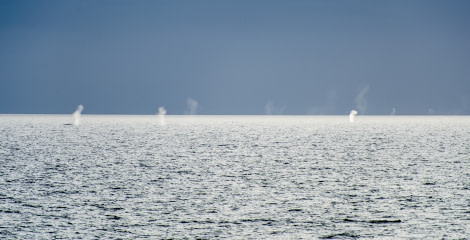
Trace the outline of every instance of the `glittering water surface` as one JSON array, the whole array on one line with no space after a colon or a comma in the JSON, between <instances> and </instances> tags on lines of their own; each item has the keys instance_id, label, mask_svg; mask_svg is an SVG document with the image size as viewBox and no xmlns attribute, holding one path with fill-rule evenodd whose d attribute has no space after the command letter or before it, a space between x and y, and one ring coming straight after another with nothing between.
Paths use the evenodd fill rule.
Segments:
<instances>
[{"instance_id":1,"label":"glittering water surface","mask_svg":"<svg viewBox=\"0 0 470 240\"><path fill-rule=\"evenodd\" d=\"M70 239L91 238L104 239L219 238L242 239L287 239L416 238L469 238L470 231L470 117L446 117L358 116L353 124L349 122L348 116L321 117L281 116L274 117L238 116L165 116L165 125L155 116L82 116L80 126L68 125L74 121L71 116L51 115L0 115L0 239Z\"/></svg>"}]
</instances>

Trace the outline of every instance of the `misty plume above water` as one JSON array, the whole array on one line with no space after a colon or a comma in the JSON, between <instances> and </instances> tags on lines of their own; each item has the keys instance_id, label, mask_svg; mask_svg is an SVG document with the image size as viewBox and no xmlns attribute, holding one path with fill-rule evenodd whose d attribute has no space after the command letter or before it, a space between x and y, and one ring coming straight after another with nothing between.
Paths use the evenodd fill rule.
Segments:
<instances>
[{"instance_id":1,"label":"misty plume above water","mask_svg":"<svg viewBox=\"0 0 470 240\"><path fill-rule=\"evenodd\" d=\"M367 107L367 101L365 97L369 89L369 85L365 85L356 96L355 99L355 103L358 110L351 110L349 116L349 121L354 123L356 116L359 112L363 115L366 111Z\"/></svg>"},{"instance_id":2,"label":"misty plume above water","mask_svg":"<svg viewBox=\"0 0 470 240\"><path fill-rule=\"evenodd\" d=\"M266 115L280 115L284 113L285 109L285 107L280 107L280 108L274 105L272 101L268 101L264 108L264 111Z\"/></svg>"},{"instance_id":3,"label":"misty plume above water","mask_svg":"<svg viewBox=\"0 0 470 240\"><path fill-rule=\"evenodd\" d=\"M193 115L197 114L198 106L199 108L199 103L195 100L191 98L188 98L187 100L187 104L188 110L187 108L186 114Z\"/></svg>"},{"instance_id":4,"label":"misty plume above water","mask_svg":"<svg viewBox=\"0 0 470 240\"><path fill-rule=\"evenodd\" d=\"M350 122L354 122L355 120L355 118L358 113L356 110L351 110L349 116L349 118Z\"/></svg>"},{"instance_id":5,"label":"misty plume above water","mask_svg":"<svg viewBox=\"0 0 470 240\"><path fill-rule=\"evenodd\" d=\"M367 104L366 95L369 90L369 85L367 85L363 87L355 98L356 108L357 106L357 111L362 114L363 114L366 112L367 108Z\"/></svg>"},{"instance_id":6,"label":"misty plume above water","mask_svg":"<svg viewBox=\"0 0 470 240\"><path fill-rule=\"evenodd\" d=\"M83 105L78 105L77 109L76 110L73 114L74 120L74 125L78 126L79 125L81 124L81 112L82 112L84 108Z\"/></svg>"},{"instance_id":7,"label":"misty plume above water","mask_svg":"<svg viewBox=\"0 0 470 240\"><path fill-rule=\"evenodd\" d=\"M166 125L165 116L167 112L165 108L162 106L158 108L158 112L157 114L159 118L159 124L162 125Z\"/></svg>"}]
</instances>

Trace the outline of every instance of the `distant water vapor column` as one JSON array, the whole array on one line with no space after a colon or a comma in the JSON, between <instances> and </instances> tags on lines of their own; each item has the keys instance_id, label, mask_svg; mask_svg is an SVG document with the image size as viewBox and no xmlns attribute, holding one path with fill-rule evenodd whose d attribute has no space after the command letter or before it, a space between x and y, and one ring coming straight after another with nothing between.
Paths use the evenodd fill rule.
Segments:
<instances>
[{"instance_id":1,"label":"distant water vapor column","mask_svg":"<svg viewBox=\"0 0 470 240\"><path fill-rule=\"evenodd\" d=\"M191 98L188 98L187 101L188 111L186 113L190 115L195 115L197 112L197 108L198 110L199 105L197 101Z\"/></svg>"},{"instance_id":2,"label":"distant water vapor column","mask_svg":"<svg viewBox=\"0 0 470 240\"><path fill-rule=\"evenodd\" d=\"M264 110L266 115L271 115L273 111L273 105L271 101L270 101L265 105Z\"/></svg>"},{"instance_id":3,"label":"distant water vapor column","mask_svg":"<svg viewBox=\"0 0 470 240\"><path fill-rule=\"evenodd\" d=\"M284 113L285 107L279 108L274 105L272 101L268 101L264 108L264 111L266 115L279 115Z\"/></svg>"},{"instance_id":4,"label":"distant water vapor column","mask_svg":"<svg viewBox=\"0 0 470 240\"><path fill-rule=\"evenodd\" d=\"M354 122L355 120L355 118L358 113L356 110L351 110L349 116L349 118L350 122Z\"/></svg>"},{"instance_id":5,"label":"distant water vapor column","mask_svg":"<svg viewBox=\"0 0 470 240\"><path fill-rule=\"evenodd\" d=\"M157 114L159 117L159 124L163 126L164 125L166 125L165 116L167 112L165 108L162 106L158 108L158 112Z\"/></svg>"},{"instance_id":6,"label":"distant water vapor column","mask_svg":"<svg viewBox=\"0 0 470 240\"><path fill-rule=\"evenodd\" d=\"M365 97L367 93L369 90L369 85L366 85L366 86L362 88L358 95L355 97L355 101L358 111L362 114L364 114L366 112L367 106L367 101Z\"/></svg>"},{"instance_id":7,"label":"distant water vapor column","mask_svg":"<svg viewBox=\"0 0 470 240\"><path fill-rule=\"evenodd\" d=\"M78 105L77 109L76 110L73 114L74 120L74 125L78 126L79 125L81 124L81 112L82 112L84 108L83 105Z\"/></svg>"}]
</instances>

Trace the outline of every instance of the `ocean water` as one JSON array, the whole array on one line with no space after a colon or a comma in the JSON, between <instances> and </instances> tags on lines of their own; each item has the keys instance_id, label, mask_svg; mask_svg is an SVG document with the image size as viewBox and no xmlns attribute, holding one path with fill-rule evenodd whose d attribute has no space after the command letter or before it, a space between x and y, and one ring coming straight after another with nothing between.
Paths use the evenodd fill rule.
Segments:
<instances>
[{"instance_id":1,"label":"ocean water","mask_svg":"<svg viewBox=\"0 0 470 240\"><path fill-rule=\"evenodd\" d=\"M0 115L0 239L373 239L470 239L470 116L358 116L353 124L349 122L348 116L165 116L164 122L157 116L101 116L83 115L79 126L71 125L74 121L71 115Z\"/></svg>"}]
</instances>

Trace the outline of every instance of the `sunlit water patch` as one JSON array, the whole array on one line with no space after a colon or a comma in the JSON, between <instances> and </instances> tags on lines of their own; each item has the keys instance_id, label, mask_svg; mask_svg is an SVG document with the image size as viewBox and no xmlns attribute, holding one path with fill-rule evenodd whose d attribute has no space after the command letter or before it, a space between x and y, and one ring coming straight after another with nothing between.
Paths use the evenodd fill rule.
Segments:
<instances>
[{"instance_id":1,"label":"sunlit water patch","mask_svg":"<svg viewBox=\"0 0 470 240\"><path fill-rule=\"evenodd\" d=\"M358 116L352 124L346 117L312 117L196 116L165 116L165 124L156 116L81 116L81 125L70 125L71 116L51 115L0 115L0 239L78 239L82 238L137 239L183 238L281 239L428 238L456 239L470 237L470 117L406 117L394 116L380 117Z\"/></svg>"}]
</instances>

